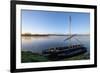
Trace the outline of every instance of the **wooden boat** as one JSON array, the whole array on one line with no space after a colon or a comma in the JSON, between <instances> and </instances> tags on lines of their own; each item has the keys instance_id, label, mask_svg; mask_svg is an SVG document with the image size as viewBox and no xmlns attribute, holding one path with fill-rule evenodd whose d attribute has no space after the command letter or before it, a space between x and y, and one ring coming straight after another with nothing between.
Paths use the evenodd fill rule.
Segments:
<instances>
[{"instance_id":1,"label":"wooden boat","mask_svg":"<svg viewBox=\"0 0 100 73\"><path fill-rule=\"evenodd\" d=\"M86 47L84 47L81 45L74 45L72 46L60 47L47 49L42 52L44 56L48 57L50 60L58 60L71 57L81 54L85 53L86 51L87 53Z\"/></svg>"},{"instance_id":2,"label":"wooden boat","mask_svg":"<svg viewBox=\"0 0 100 73\"><path fill-rule=\"evenodd\" d=\"M78 50L83 52L86 51L86 48L81 45L71 45L73 46L60 47L53 48L47 49L43 51L43 54L50 54L54 53L57 54L64 53L68 53L69 54L71 52L77 51L78 53Z\"/></svg>"}]
</instances>

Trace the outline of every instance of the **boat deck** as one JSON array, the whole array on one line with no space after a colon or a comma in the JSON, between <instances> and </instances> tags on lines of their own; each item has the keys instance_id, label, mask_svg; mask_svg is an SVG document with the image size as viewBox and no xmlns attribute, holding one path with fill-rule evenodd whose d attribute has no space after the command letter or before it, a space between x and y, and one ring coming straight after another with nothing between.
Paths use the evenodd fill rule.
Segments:
<instances>
[{"instance_id":1,"label":"boat deck","mask_svg":"<svg viewBox=\"0 0 100 73\"><path fill-rule=\"evenodd\" d=\"M70 57L84 53L87 51L86 47L85 47L81 45L71 45L73 46L60 47L53 48L47 49L43 51L43 55L53 60L54 58L54 61L57 57L57 59L61 59L66 57L66 58Z\"/></svg>"}]
</instances>

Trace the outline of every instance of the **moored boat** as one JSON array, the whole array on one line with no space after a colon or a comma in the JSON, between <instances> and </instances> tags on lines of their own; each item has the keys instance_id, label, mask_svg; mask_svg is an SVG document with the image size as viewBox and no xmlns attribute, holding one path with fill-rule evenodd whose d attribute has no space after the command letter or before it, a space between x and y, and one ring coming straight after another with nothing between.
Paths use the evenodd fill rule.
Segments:
<instances>
[{"instance_id":1,"label":"moored boat","mask_svg":"<svg viewBox=\"0 0 100 73\"><path fill-rule=\"evenodd\" d=\"M52 60L58 60L71 57L81 54L86 53L84 52L88 52L87 51L86 47L84 47L81 45L73 45L73 46L59 47L47 49L42 52L42 54Z\"/></svg>"}]
</instances>

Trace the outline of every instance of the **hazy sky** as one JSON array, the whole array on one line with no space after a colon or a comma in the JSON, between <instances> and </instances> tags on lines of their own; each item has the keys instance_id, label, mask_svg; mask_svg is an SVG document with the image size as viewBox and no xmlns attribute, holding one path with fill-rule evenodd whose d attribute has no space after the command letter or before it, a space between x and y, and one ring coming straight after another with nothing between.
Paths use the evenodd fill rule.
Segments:
<instances>
[{"instance_id":1,"label":"hazy sky","mask_svg":"<svg viewBox=\"0 0 100 73\"><path fill-rule=\"evenodd\" d=\"M22 20L21 18L22 23L21 21L22 25L22 33L26 33L41 34L68 34L69 32L69 16L71 16L71 26L72 24L71 29L71 33L75 33L73 34L78 33L80 34L85 33L89 33L90 31L90 15L89 13L85 13L71 12L58 12L44 11L28 10L22 10L21 12Z\"/></svg>"}]
</instances>

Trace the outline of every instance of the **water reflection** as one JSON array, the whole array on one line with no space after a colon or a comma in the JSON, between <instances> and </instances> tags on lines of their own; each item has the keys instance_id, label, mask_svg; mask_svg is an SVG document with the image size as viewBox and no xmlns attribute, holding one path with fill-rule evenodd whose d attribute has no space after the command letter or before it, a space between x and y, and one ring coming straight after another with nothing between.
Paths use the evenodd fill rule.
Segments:
<instances>
[{"instance_id":1,"label":"water reflection","mask_svg":"<svg viewBox=\"0 0 100 73\"><path fill-rule=\"evenodd\" d=\"M27 36L22 36L22 50L25 51L31 51L35 53L43 53L41 52L45 49L57 47L61 47L69 45L71 43L71 44L75 45L76 44L81 44L73 38L72 37L71 42L69 41L71 40L64 41L64 39L65 39L69 36L44 36L46 37L40 36L41 37L37 36L39 37L33 36L29 36L25 37ZM88 52L89 54L90 46L90 36L75 36L75 38L78 38L85 47L87 47Z\"/></svg>"}]
</instances>

